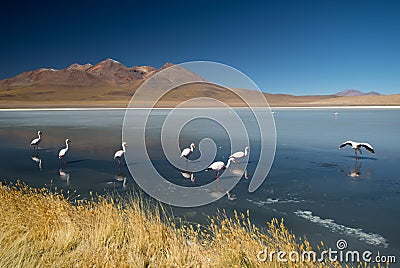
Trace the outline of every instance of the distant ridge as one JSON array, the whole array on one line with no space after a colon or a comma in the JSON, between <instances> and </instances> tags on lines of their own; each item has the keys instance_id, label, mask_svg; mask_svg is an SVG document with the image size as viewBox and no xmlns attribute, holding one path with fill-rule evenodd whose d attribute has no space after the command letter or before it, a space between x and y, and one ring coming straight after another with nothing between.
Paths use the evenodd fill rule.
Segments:
<instances>
[{"instance_id":1,"label":"distant ridge","mask_svg":"<svg viewBox=\"0 0 400 268\"><path fill-rule=\"evenodd\" d=\"M380 93L373 91L365 93L361 91L352 89L347 90L341 91L333 95L338 96L377 96L381 95Z\"/></svg>"},{"instance_id":2,"label":"distant ridge","mask_svg":"<svg viewBox=\"0 0 400 268\"><path fill-rule=\"evenodd\" d=\"M106 59L96 64L81 64L75 63L63 69L43 68L25 72L0 81L0 108L20 108L83 107L120 107L125 108L137 90L149 77L175 64L167 62L159 68L148 66L138 66L128 67L113 59ZM201 97L206 98L216 99L235 107L248 106L235 94L226 88L208 83L202 78L189 70L178 66L183 71L169 76L168 72L159 74L156 80L152 80L153 86L150 90L142 91L137 95L141 97L143 103L135 103L135 105L148 105L146 100L151 100L158 84L172 87L178 81L200 81L175 88L163 96L161 100L157 103L156 107L173 107L187 100ZM327 106L400 106L400 94L388 95L382 95L376 92L365 93L360 91L351 89L329 95L294 96L287 94L277 94L263 93L271 107L304 107ZM194 105L201 107L208 107L203 101ZM243 96L250 92L245 89L240 89Z\"/></svg>"},{"instance_id":3,"label":"distant ridge","mask_svg":"<svg viewBox=\"0 0 400 268\"><path fill-rule=\"evenodd\" d=\"M90 85L98 87L112 87L124 85L130 85L147 78L157 71L156 68L149 66L139 66L127 67L117 61L110 59L106 59L94 65L89 64L89 63L82 65L75 63L64 69L59 70L47 68L42 68L35 70L24 72L18 75L0 81L0 86L1 88L10 90L29 87L65 87L72 88L81 87L86 85Z\"/></svg>"}]
</instances>

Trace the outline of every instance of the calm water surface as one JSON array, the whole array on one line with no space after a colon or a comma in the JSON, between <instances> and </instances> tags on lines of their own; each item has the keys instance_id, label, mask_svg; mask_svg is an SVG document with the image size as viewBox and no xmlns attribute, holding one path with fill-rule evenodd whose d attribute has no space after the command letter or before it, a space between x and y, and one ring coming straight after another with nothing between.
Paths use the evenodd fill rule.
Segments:
<instances>
[{"instance_id":1,"label":"calm water surface","mask_svg":"<svg viewBox=\"0 0 400 268\"><path fill-rule=\"evenodd\" d=\"M380 250L381 254L395 254L400 258L400 232L398 226L400 216L400 110L358 109L338 109L289 110L277 109L274 114L277 133L277 148L274 162L267 179L257 191L250 194L247 189L259 155L259 142L256 135L252 135L251 129L256 130L250 120L247 126L250 131L251 152L247 168L248 180L244 176L230 194L237 199L231 200L226 196L212 204L196 208L173 208L174 214L190 221L207 223L207 215L214 215L218 209L225 209L229 215L234 210L243 211L250 210L253 222L262 227L273 217L284 218L287 226L295 233L307 237L314 245L323 239L329 247L335 248L337 239L345 239L352 249L367 250ZM77 190L83 198L91 191L101 194L114 191L123 194L130 194L138 189L125 163L119 171L112 154L120 148L124 110L81 110L76 111L0 111L0 176L2 180L10 182L21 180L35 187L51 186L66 190ZM169 110L155 110L149 121L147 141L150 158L160 173L175 183L188 186L204 184L213 180L216 174L208 172L198 172L194 183L182 176L180 171L171 166L161 152L159 137L162 122ZM209 122L193 122L182 130L180 141L183 147L207 137L212 137L218 147L217 160L226 159L230 152L229 138L219 125ZM365 150L359 160L355 160L354 151L349 148L338 150L340 143L349 139L368 142L376 148L375 156ZM61 170L57 155L60 148L64 147L65 137L72 140L70 153L67 159L67 166ZM44 134L38 155L34 154L29 145L39 129ZM139 163L127 163L134 168L140 168ZM197 158L200 152L196 151L192 158Z\"/></svg>"}]
</instances>

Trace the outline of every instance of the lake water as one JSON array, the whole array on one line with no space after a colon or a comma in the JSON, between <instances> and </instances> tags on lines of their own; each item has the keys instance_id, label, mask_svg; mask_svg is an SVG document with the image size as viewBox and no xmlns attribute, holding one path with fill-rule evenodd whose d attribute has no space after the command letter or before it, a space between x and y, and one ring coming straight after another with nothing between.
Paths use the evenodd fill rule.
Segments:
<instances>
[{"instance_id":1,"label":"lake water","mask_svg":"<svg viewBox=\"0 0 400 268\"><path fill-rule=\"evenodd\" d=\"M277 145L275 159L268 177L259 189L252 194L247 190L259 156L257 139L250 135L251 149L247 170L248 179L243 177L230 193L234 198L230 199L226 196L211 204L194 208L172 208L174 215L194 222L207 223L207 215L215 215L217 210L225 210L230 216L233 210L244 212L249 209L254 223L262 227L272 218L284 218L288 228L298 235L305 236L315 245L322 240L335 250L337 239L345 239L351 249L378 251L382 254L394 254L400 257L400 232L398 227L400 213L400 110L382 109L312 109L306 110L276 109L274 116L277 134ZM137 185L130 174L124 160L120 171L113 157L114 152L121 147L121 131L125 110L92 110L44 111L0 111L0 177L5 182L23 181L34 187L54 187L65 190L76 190L84 199L91 191L101 194L114 191L124 195L139 190ZM153 112L149 130L148 145L149 156L159 172L176 184L187 186L199 185L213 181L216 177L214 172L197 172L195 183L183 177L180 170L173 167L160 152L158 135L161 130L161 123L169 111L160 109ZM187 131L183 128L181 140L182 146L213 135L218 149L216 159L226 159L230 152L227 134L220 130L218 124L193 122ZM349 139L368 142L376 148L376 155L365 150L358 161L355 160L354 151L350 148L337 149L341 143ZM64 146L65 137L72 141L66 167L61 170L57 152ZM38 154L34 153L29 145L39 129L44 133ZM128 163L133 168L141 168L139 163ZM199 151L194 151L193 158L199 157ZM234 168L241 169L236 164Z\"/></svg>"}]
</instances>

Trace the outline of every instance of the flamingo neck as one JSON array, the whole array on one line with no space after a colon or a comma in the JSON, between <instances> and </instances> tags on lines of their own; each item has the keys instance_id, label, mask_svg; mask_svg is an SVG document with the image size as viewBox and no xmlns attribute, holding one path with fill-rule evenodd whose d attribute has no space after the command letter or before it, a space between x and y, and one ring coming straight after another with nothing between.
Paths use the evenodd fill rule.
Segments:
<instances>
[{"instance_id":1,"label":"flamingo neck","mask_svg":"<svg viewBox=\"0 0 400 268\"><path fill-rule=\"evenodd\" d=\"M228 169L231 163L232 159L230 158L227 163L225 167L227 169Z\"/></svg>"},{"instance_id":2,"label":"flamingo neck","mask_svg":"<svg viewBox=\"0 0 400 268\"><path fill-rule=\"evenodd\" d=\"M246 157L248 154L248 150L246 148L244 154Z\"/></svg>"},{"instance_id":3,"label":"flamingo neck","mask_svg":"<svg viewBox=\"0 0 400 268\"><path fill-rule=\"evenodd\" d=\"M69 149L69 145L67 140L65 143L66 143L66 149L68 150Z\"/></svg>"},{"instance_id":4,"label":"flamingo neck","mask_svg":"<svg viewBox=\"0 0 400 268\"><path fill-rule=\"evenodd\" d=\"M38 138L41 139L41 135L42 134L38 133Z\"/></svg>"},{"instance_id":5,"label":"flamingo neck","mask_svg":"<svg viewBox=\"0 0 400 268\"><path fill-rule=\"evenodd\" d=\"M124 153L126 152L126 148L125 144L122 144L122 148Z\"/></svg>"},{"instance_id":6,"label":"flamingo neck","mask_svg":"<svg viewBox=\"0 0 400 268\"><path fill-rule=\"evenodd\" d=\"M192 153L194 150L194 146L192 144L190 148L191 150Z\"/></svg>"}]
</instances>

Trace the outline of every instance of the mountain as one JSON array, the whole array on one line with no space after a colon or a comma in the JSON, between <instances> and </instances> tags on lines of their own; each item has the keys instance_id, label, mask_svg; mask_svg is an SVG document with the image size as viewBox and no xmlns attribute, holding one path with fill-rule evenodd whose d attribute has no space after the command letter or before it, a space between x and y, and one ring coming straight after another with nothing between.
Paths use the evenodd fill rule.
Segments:
<instances>
[{"instance_id":1,"label":"mountain","mask_svg":"<svg viewBox=\"0 0 400 268\"><path fill-rule=\"evenodd\" d=\"M18 75L0 81L0 101L5 102L9 100L17 101L48 102L62 101L66 102L75 101L87 101L117 99L126 98L132 95L142 82L160 69L149 66L139 66L127 67L119 62L112 59L106 59L94 65L88 64L82 64L75 63L64 69L59 70L47 68L42 68L35 70L24 72Z\"/></svg>"},{"instance_id":2,"label":"mountain","mask_svg":"<svg viewBox=\"0 0 400 268\"><path fill-rule=\"evenodd\" d=\"M81 65L76 63L71 65L65 69L60 70L44 68L39 69L22 73L14 77L0 81L0 87L8 89L14 89L19 87L42 86L46 86L54 84L66 87L80 87L87 84L94 85L100 85L127 84L144 79L152 75L157 69L149 66L136 66L129 68L118 62L112 59L107 59L93 66L90 64Z\"/></svg>"},{"instance_id":3,"label":"mountain","mask_svg":"<svg viewBox=\"0 0 400 268\"><path fill-rule=\"evenodd\" d=\"M75 63L66 68L66 70L76 70L85 71L93 66L91 65L93 64L88 63L84 65L81 65L77 63Z\"/></svg>"},{"instance_id":4,"label":"mountain","mask_svg":"<svg viewBox=\"0 0 400 268\"><path fill-rule=\"evenodd\" d=\"M48 103L45 105L52 105L56 103L68 106L68 103L112 101L123 103L129 102L130 98L144 81L154 74L169 67L174 66L174 63L166 63L159 69L149 66L139 66L127 67L118 61L111 59L106 59L94 65L74 63L66 68L60 70L45 68L24 72L18 75L0 81L0 102L9 105L10 101L30 103ZM189 80L204 81L201 77L192 72L177 65L181 72L164 72L151 81L156 89L159 84L174 86L173 85L179 82L184 82ZM145 94L152 94L151 91Z\"/></svg>"},{"instance_id":5,"label":"mountain","mask_svg":"<svg viewBox=\"0 0 400 268\"><path fill-rule=\"evenodd\" d=\"M347 90L341 91L333 95L338 96L377 96L382 94L373 91L365 93L361 91L352 89Z\"/></svg>"},{"instance_id":6,"label":"mountain","mask_svg":"<svg viewBox=\"0 0 400 268\"><path fill-rule=\"evenodd\" d=\"M127 107L131 98L140 86L146 81L146 86L136 95L141 101L135 103L146 106L156 96L164 96L157 102L156 107L173 107L187 100L202 97L219 100L233 106L247 106L237 94L244 96L252 94L250 90L242 89L237 89L233 92L223 87L208 83L196 74L180 66L176 66L180 72L165 71L155 79L147 80L151 76L158 72L174 65L173 63L166 63L160 69L149 66L138 66L128 67L113 59L106 59L94 65L74 63L66 68L58 70L49 68L45 68L24 72L18 75L0 81L0 108L93 107ZM364 93L357 90L346 90L333 95L303 96L296 96L284 94L273 94L263 93L271 106L279 107L294 106L351 106L374 105L400 105L400 95L381 95L375 92ZM190 102L192 106L208 107L213 105L205 103L204 98L200 101ZM171 88L168 93L162 91L167 88ZM199 81L199 83L186 83L189 81ZM173 87L177 84L184 84L183 86Z\"/></svg>"}]
</instances>

